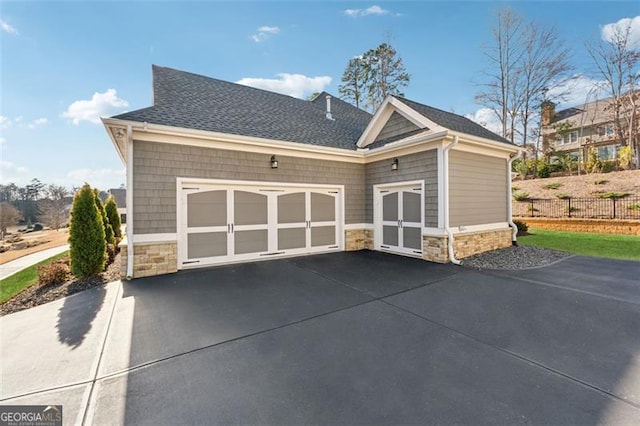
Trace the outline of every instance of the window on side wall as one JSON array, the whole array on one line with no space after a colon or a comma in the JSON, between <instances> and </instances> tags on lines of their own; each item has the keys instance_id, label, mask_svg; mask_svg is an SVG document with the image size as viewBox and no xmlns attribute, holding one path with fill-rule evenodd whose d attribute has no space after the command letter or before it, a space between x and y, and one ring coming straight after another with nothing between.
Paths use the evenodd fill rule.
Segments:
<instances>
[{"instance_id":1,"label":"window on side wall","mask_svg":"<svg viewBox=\"0 0 640 426\"><path fill-rule=\"evenodd\" d=\"M616 153L616 147L614 146L605 146L603 147L598 147L598 158L601 160L611 160L615 159Z\"/></svg>"},{"instance_id":2,"label":"window on side wall","mask_svg":"<svg viewBox=\"0 0 640 426\"><path fill-rule=\"evenodd\" d=\"M569 139L568 143L572 143L577 142L578 138L578 131L572 131L569 135Z\"/></svg>"},{"instance_id":3,"label":"window on side wall","mask_svg":"<svg viewBox=\"0 0 640 426\"><path fill-rule=\"evenodd\" d=\"M564 138L562 137L557 137L555 141L556 146L557 145L561 145L564 144Z\"/></svg>"},{"instance_id":4,"label":"window on side wall","mask_svg":"<svg viewBox=\"0 0 640 426\"><path fill-rule=\"evenodd\" d=\"M609 137L614 135L614 128L613 124L610 124L605 126L605 135Z\"/></svg>"}]
</instances>

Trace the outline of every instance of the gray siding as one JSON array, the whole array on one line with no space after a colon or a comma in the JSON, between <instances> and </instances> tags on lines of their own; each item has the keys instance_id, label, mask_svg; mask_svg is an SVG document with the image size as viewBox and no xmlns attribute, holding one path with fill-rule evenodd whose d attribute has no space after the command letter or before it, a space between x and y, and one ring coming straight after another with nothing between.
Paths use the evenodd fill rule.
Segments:
<instances>
[{"instance_id":1,"label":"gray siding","mask_svg":"<svg viewBox=\"0 0 640 426\"><path fill-rule=\"evenodd\" d=\"M437 181L438 177L437 162L437 149L424 152L398 157L399 163L398 171L391 171L391 158L365 165L366 188L365 207L365 215L366 223L373 223L373 185L407 181L425 180L425 227L438 227L438 192Z\"/></svg>"},{"instance_id":2,"label":"gray siding","mask_svg":"<svg viewBox=\"0 0 640 426\"><path fill-rule=\"evenodd\" d=\"M345 185L345 223L361 223L365 221L364 165L359 164L299 158L278 155L279 169L270 169L270 155L264 154L138 141L134 141L134 175L133 179L134 227L136 234L160 233L176 233L176 177L300 183Z\"/></svg>"},{"instance_id":3,"label":"gray siding","mask_svg":"<svg viewBox=\"0 0 640 426\"><path fill-rule=\"evenodd\" d=\"M449 155L449 181L450 203L450 226L466 226L502 222L507 221L507 201L510 194L507 194L507 161L503 159L453 150Z\"/></svg>"},{"instance_id":4,"label":"gray siding","mask_svg":"<svg viewBox=\"0 0 640 426\"><path fill-rule=\"evenodd\" d=\"M389 119L374 142L387 139L419 129L419 127L414 124L395 111L394 111Z\"/></svg>"}]
</instances>

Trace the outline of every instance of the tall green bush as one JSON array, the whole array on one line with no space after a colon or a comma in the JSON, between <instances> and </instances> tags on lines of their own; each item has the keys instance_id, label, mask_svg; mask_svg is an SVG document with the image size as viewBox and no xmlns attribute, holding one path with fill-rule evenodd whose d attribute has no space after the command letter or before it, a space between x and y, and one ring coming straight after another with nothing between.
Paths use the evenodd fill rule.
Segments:
<instances>
[{"instance_id":1,"label":"tall green bush","mask_svg":"<svg viewBox=\"0 0 640 426\"><path fill-rule=\"evenodd\" d=\"M110 195L107 199L105 205L105 211L110 224L113 230L114 235L117 243L122 239L121 225L120 216L117 209L117 204L114 195Z\"/></svg>"},{"instance_id":2,"label":"tall green bush","mask_svg":"<svg viewBox=\"0 0 640 426\"><path fill-rule=\"evenodd\" d=\"M112 227L107 216L103 203L99 196L99 191L96 189L94 189L94 199L99 212L100 212L101 219L104 227L105 235L105 240L107 244L115 245L115 241L114 232Z\"/></svg>"},{"instance_id":3,"label":"tall green bush","mask_svg":"<svg viewBox=\"0 0 640 426\"><path fill-rule=\"evenodd\" d=\"M106 243L104 226L95 199L94 191L86 183L74 196L69 229L69 237L71 264L71 272L76 276L82 278L96 275L103 271L106 255Z\"/></svg>"}]
</instances>

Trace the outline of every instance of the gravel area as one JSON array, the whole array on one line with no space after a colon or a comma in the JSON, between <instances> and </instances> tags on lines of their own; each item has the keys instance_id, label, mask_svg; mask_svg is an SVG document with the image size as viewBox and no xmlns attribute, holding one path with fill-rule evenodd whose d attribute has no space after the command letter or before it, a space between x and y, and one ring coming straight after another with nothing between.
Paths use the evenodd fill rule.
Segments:
<instances>
[{"instance_id":1,"label":"gravel area","mask_svg":"<svg viewBox=\"0 0 640 426\"><path fill-rule=\"evenodd\" d=\"M463 266L479 269L492 269L513 270L533 268L543 266L571 256L570 253L530 246L516 246L483 253L463 259Z\"/></svg>"},{"instance_id":2,"label":"gravel area","mask_svg":"<svg viewBox=\"0 0 640 426\"><path fill-rule=\"evenodd\" d=\"M120 254L118 254L112 263L107 267L106 271L97 276L81 280L73 278L61 284L49 286L41 288L36 284L31 286L14 297L0 304L0 316L1 316L27 309L62 298L94 287L101 286L112 281L116 281L120 279Z\"/></svg>"}]
</instances>

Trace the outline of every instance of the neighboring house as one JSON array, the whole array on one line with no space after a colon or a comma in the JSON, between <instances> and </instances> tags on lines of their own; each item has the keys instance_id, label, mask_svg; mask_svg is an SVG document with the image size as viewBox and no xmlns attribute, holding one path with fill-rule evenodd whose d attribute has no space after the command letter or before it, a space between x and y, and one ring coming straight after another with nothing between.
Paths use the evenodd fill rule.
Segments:
<instances>
[{"instance_id":1,"label":"neighboring house","mask_svg":"<svg viewBox=\"0 0 640 426\"><path fill-rule=\"evenodd\" d=\"M555 104L549 101L543 103L541 116L542 120L542 135L545 145L554 151L567 153L576 161L588 162L589 158L589 151L594 150L597 154L598 158L603 161L616 159L619 148L625 145L619 138L614 125L614 114L611 107L612 98L608 98L586 103L582 105L555 112ZM624 119L622 126L628 125Z\"/></svg>"},{"instance_id":2,"label":"neighboring house","mask_svg":"<svg viewBox=\"0 0 640 426\"><path fill-rule=\"evenodd\" d=\"M123 224L126 223L126 188L112 188L107 191L109 195L113 195L115 199L117 207L117 210L120 216L121 221Z\"/></svg>"},{"instance_id":3,"label":"neighboring house","mask_svg":"<svg viewBox=\"0 0 640 426\"><path fill-rule=\"evenodd\" d=\"M510 165L519 148L466 118L398 97L388 96L373 116L324 92L308 101L164 67L153 66L153 106L102 120L127 170L128 235L122 251L126 277L143 277L196 267L335 251L370 249L412 256L438 262L449 262L495 248L511 246L516 230L511 221Z\"/></svg>"}]
</instances>

